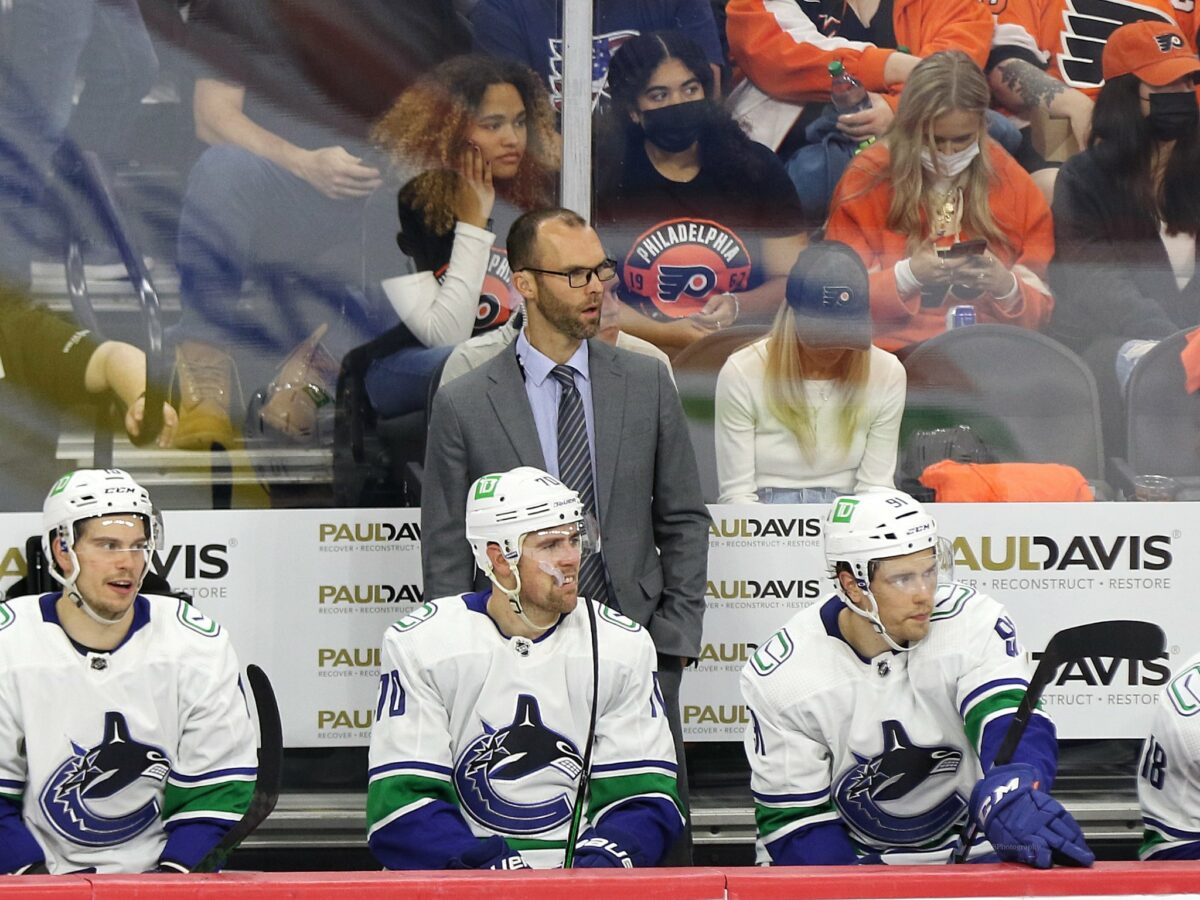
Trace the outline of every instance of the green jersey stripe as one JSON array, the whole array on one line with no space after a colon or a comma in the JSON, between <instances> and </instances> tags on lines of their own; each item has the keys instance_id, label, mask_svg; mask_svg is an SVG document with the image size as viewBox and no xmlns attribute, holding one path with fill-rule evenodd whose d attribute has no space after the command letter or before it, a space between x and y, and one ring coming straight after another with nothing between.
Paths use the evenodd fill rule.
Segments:
<instances>
[{"instance_id":1,"label":"green jersey stripe","mask_svg":"<svg viewBox=\"0 0 1200 900\"><path fill-rule=\"evenodd\" d=\"M248 808L256 782L239 780L222 782L189 788L167 783L164 792L162 817L165 822L182 813L194 814L206 812L233 814L240 817Z\"/></svg>"},{"instance_id":2,"label":"green jersey stripe","mask_svg":"<svg viewBox=\"0 0 1200 900\"><path fill-rule=\"evenodd\" d=\"M446 781L417 775L403 774L375 780L369 783L367 797L367 824L369 830L381 819L394 811L426 799L436 799L457 807L458 799L453 785Z\"/></svg>"},{"instance_id":3,"label":"green jersey stripe","mask_svg":"<svg viewBox=\"0 0 1200 900\"><path fill-rule=\"evenodd\" d=\"M1017 688L1000 691L986 696L968 710L965 717L965 733L972 747L979 753L983 728L987 720L1001 713L1014 712L1025 695L1024 689Z\"/></svg>"}]
</instances>

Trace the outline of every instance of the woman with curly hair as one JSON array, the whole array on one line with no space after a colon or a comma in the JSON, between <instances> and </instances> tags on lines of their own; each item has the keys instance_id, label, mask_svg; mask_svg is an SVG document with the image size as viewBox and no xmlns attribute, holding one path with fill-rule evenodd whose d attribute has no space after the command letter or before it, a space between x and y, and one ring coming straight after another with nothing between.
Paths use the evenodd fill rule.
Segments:
<instances>
[{"instance_id":1,"label":"woman with curly hair","mask_svg":"<svg viewBox=\"0 0 1200 900\"><path fill-rule=\"evenodd\" d=\"M785 278L805 242L800 205L793 186L774 153L750 140L715 101L712 70L701 48L679 32L663 31L632 37L613 56L607 80L612 103L598 125L596 224L621 263L621 295L625 302L619 327L672 352L716 329L751 319L768 323L783 299Z\"/></svg>"},{"instance_id":2,"label":"woman with curly hair","mask_svg":"<svg viewBox=\"0 0 1200 900\"><path fill-rule=\"evenodd\" d=\"M560 152L548 97L533 71L520 64L478 55L466 55L443 62L404 92L373 129L372 137L390 158L397 195L399 234L393 224L368 227L370 284L379 284L411 337L399 352L375 362L367 373L367 389L374 406L387 417L419 408L424 403L429 375L460 341L503 324L517 309L519 297L511 287L511 276L503 248L509 225L525 210L549 203Z\"/></svg>"},{"instance_id":3,"label":"woman with curly hair","mask_svg":"<svg viewBox=\"0 0 1200 900\"><path fill-rule=\"evenodd\" d=\"M1049 319L1053 301L1043 280L1054 248L1050 208L1029 175L986 134L985 115L991 99L986 78L969 56L956 50L932 53L914 69L905 86L888 139L864 151L850 165L835 191L825 237L852 245L871 272L871 303L877 345L896 352L944 331L949 308L967 303L975 308L977 320L1040 329ZM974 248L950 248L974 240Z\"/></svg>"}]
</instances>

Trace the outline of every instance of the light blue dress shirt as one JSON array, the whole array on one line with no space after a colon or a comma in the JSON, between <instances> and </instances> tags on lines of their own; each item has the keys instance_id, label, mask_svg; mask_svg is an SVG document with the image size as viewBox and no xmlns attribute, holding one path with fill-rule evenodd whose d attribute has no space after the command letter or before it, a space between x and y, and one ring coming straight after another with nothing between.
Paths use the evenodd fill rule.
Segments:
<instances>
[{"instance_id":1,"label":"light blue dress shirt","mask_svg":"<svg viewBox=\"0 0 1200 900\"><path fill-rule=\"evenodd\" d=\"M559 477L557 440L559 403L562 387L551 374L557 363L533 347L523 328L515 341L515 351L524 376L525 387L532 411L547 471L555 477ZM566 364L575 370L575 385L580 394L585 416L593 479L596 486L595 431L589 364L588 344L584 340Z\"/></svg>"}]
</instances>

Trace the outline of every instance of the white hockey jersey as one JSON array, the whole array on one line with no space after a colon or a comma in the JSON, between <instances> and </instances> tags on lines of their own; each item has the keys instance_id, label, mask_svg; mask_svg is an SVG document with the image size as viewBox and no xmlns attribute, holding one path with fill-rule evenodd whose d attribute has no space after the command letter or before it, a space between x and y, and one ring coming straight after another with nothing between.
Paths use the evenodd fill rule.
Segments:
<instances>
[{"instance_id":1,"label":"white hockey jersey","mask_svg":"<svg viewBox=\"0 0 1200 900\"><path fill-rule=\"evenodd\" d=\"M0 608L0 829L26 828L40 846L51 874L93 867L100 872L140 872L154 868L161 857L191 867L246 809L253 791L257 764L254 730L239 683L239 666L232 646L222 628L195 608L172 597L138 595L134 600L133 623L125 641L112 652L87 652L72 642L59 624L54 604L60 594L16 598ZM0 871L12 870L13 840L0 840Z\"/></svg>"},{"instance_id":2,"label":"white hockey jersey","mask_svg":"<svg viewBox=\"0 0 1200 900\"><path fill-rule=\"evenodd\" d=\"M1200 653L1184 663L1160 695L1150 734L1143 747L1138 778L1138 792L1144 825L1143 841L1138 853L1141 859L1200 858Z\"/></svg>"},{"instance_id":3,"label":"white hockey jersey","mask_svg":"<svg viewBox=\"0 0 1200 900\"><path fill-rule=\"evenodd\" d=\"M370 847L386 868L441 869L476 839L500 834L533 867L561 866L586 745L592 699L592 652L588 614L582 605L537 639L504 636L485 610L490 591L431 601L393 625L384 637L379 698L371 737L367 819ZM608 607L598 606L599 687L590 794L581 834L590 824L602 837L607 826L620 827L623 850L635 851L643 828L682 828L674 749L654 672L657 655L645 629Z\"/></svg>"},{"instance_id":4,"label":"white hockey jersey","mask_svg":"<svg viewBox=\"0 0 1200 900\"><path fill-rule=\"evenodd\" d=\"M843 606L838 597L800 612L758 648L741 673L741 689L752 716L744 740L751 767L758 834L773 862L783 864L824 861L820 825L842 822L858 855L881 853L885 862L937 862L945 859L966 816L970 792L982 773L979 758L993 755L1003 730L988 727L1002 717L1007 723L1028 685L1029 663L1002 605L964 585L952 583L939 585L928 636L909 652L887 653L866 661L842 637L836 619ZM1051 763L1055 760L1052 725L1045 718L1030 737L1049 731Z\"/></svg>"}]
</instances>

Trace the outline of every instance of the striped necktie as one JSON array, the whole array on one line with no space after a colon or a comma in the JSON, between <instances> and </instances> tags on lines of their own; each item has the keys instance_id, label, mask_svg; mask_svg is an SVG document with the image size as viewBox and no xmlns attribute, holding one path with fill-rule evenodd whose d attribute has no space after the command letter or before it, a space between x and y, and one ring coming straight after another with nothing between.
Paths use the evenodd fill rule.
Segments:
<instances>
[{"instance_id":1,"label":"striped necktie","mask_svg":"<svg viewBox=\"0 0 1200 900\"><path fill-rule=\"evenodd\" d=\"M574 369L565 365L554 366L551 373L561 386L557 425L558 463L558 479L579 494L585 512L597 519L594 486L583 402L574 381ZM599 603L613 605L608 592L602 556L594 552L582 561L579 578L579 594Z\"/></svg>"}]
</instances>

